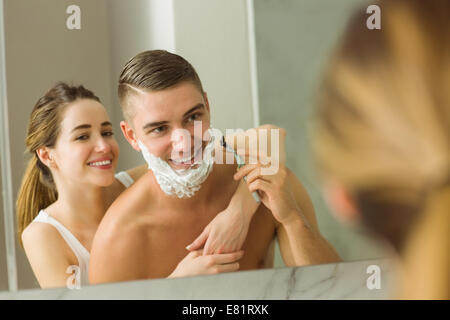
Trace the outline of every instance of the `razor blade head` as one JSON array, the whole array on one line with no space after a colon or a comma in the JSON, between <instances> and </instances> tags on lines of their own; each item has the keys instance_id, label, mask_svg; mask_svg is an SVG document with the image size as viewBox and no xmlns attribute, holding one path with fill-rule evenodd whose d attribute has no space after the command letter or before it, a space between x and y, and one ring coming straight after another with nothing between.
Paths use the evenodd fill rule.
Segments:
<instances>
[{"instance_id":1,"label":"razor blade head","mask_svg":"<svg viewBox=\"0 0 450 320\"><path fill-rule=\"evenodd\" d=\"M225 136L222 136L221 140L220 141L221 146L225 148L228 152L233 153L234 156L238 165L238 169L239 168L245 165L245 161L237 154L235 150L228 146L225 141Z\"/></svg>"},{"instance_id":2,"label":"razor blade head","mask_svg":"<svg viewBox=\"0 0 450 320\"><path fill-rule=\"evenodd\" d=\"M226 142L225 141L225 136L222 136L221 140L220 141L221 146L226 148L227 146Z\"/></svg>"}]
</instances>

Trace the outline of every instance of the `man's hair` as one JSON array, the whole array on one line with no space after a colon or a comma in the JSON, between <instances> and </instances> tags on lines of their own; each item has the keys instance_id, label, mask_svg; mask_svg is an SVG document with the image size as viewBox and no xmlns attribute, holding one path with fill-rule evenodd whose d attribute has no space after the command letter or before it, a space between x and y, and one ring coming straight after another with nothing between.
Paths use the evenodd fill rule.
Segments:
<instances>
[{"instance_id":1,"label":"man's hair","mask_svg":"<svg viewBox=\"0 0 450 320\"><path fill-rule=\"evenodd\" d=\"M162 50L148 50L140 53L127 62L119 78L118 91L119 101L125 118L128 122L134 117L133 107L130 99L140 93L151 91L157 91L169 88L183 82L190 82L196 86L202 94L203 92L202 85L198 75L192 65L181 56Z\"/></svg>"}]
</instances>

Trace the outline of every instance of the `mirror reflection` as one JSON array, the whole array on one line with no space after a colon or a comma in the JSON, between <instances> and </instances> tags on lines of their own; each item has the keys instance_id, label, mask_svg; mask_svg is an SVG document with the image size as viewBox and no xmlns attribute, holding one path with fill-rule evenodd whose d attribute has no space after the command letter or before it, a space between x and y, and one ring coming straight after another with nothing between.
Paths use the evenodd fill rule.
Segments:
<instances>
[{"instance_id":1,"label":"mirror reflection","mask_svg":"<svg viewBox=\"0 0 450 320\"><path fill-rule=\"evenodd\" d=\"M127 1L78 1L76 7L69 1L42 0L38 2L4 0L4 7L8 103L11 143L12 177L16 210L16 258L18 288L80 287L88 284L142 279L180 277L288 266L296 266L383 257L386 249L363 231L342 226L327 208L315 170L308 132L312 120L316 87L330 53L353 10L366 1L290 1L289 5L257 0L250 9L240 1ZM7 279L6 268L2 268L2 279ZM271 168L277 169L269 174L261 173ZM248 19L251 8L254 21Z\"/></svg>"}]
</instances>

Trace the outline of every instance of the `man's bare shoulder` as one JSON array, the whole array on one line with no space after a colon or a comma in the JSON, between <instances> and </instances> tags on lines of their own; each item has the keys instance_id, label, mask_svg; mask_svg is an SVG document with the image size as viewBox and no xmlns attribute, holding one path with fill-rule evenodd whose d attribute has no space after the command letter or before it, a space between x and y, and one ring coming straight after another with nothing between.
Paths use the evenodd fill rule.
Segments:
<instances>
[{"instance_id":1,"label":"man's bare shoulder","mask_svg":"<svg viewBox=\"0 0 450 320\"><path fill-rule=\"evenodd\" d=\"M93 244L93 250L98 249L107 248L114 244L114 251L118 251L132 249L136 249L146 245L147 241L147 237L151 228L150 224L152 220L147 213L151 211L152 195L151 187L146 179L139 179L121 194L108 209L99 226L96 233Z\"/></svg>"},{"instance_id":2,"label":"man's bare shoulder","mask_svg":"<svg viewBox=\"0 0 450 320\"><path fill-rule=\"evenodd\" d=\"M117 198L108 209L102 221L110 223L114 220L121 223L126 223L131 220L135 221L135 217L144 211L148 211L152 198L152 193L154 193L154 187L151 177L147 177L147 174L152 174L149 172L140 178L123 192Z\"/></svg>"},{"instance_id":3,"label":"man's bare shoulder","mask_svg":"<svg viewBox=\"0 0 450 320\"><path fill-rule=\"evenodd\" d=\"M89 282L93 284L109 282L128 281L146 278L147 274L146 266L148 261L148 233L141 223L128 220L124 223L119 220L111 221L105 224L101 224L95 236L92 247L89 268Z\"/></svg>"},{"instance_id":4,"label":"man's bare shoulder","mask_svg":"<svg viewBox=\"0 0 450 320\"><path fill-rule=\"evenodd\" d=\"M96 238L109 239L120 237L125 237L128 239L133 239L130 235L144 233L148 231L149 225L148 213L152 210L152 202L154 190L151 176L148 180L144 175L123 192L113 203L108 209L101 222L96 233Z\"/></svg>"},{"instance_id":5,"label":"man's bare shoulder","mask_svg":"<svg viewBox=\"0 0 450 320\"><path fill-rule=\"evenodd\" d=\"M151 220L147 214L151 208L151 184L145 179L141 178L121 194L110 207L103 218L97 231L93 242L89 270L89 278L91 283L98 283L144 279L147 275L147 267L150 251ZM109 266L115 266L111 269Z\"/></svg>"}]
</instances>

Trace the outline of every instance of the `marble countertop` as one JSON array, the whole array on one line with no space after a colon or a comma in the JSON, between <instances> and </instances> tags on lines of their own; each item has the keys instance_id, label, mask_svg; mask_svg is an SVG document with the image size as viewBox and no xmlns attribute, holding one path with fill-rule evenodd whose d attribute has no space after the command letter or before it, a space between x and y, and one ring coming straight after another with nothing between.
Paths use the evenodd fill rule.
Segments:
<instances>
[{"instance_id":1,"label":"marble countertop","mask_svg":"<svg viewBox=\"0 0 450 320\"><path fill-rule=\"evenodd\" d=\"M206 276L171 279L164 279L146 280L87 286L80 289L66 289L68 288L22 290L15 292L0 292L0 300L9 299L154 299L193 299L216 300L220 299L229 300L234 299L254 300L317 299L387 299L391 297L394 272L391 262L387 259L376 259L360 261L335 263L292 268L267 269L254 271L245 271ZM378 265L380 272L380 289L368 289L367 280L372 274L367 272L370 265Z\"/></svg>"}]
</instances>

